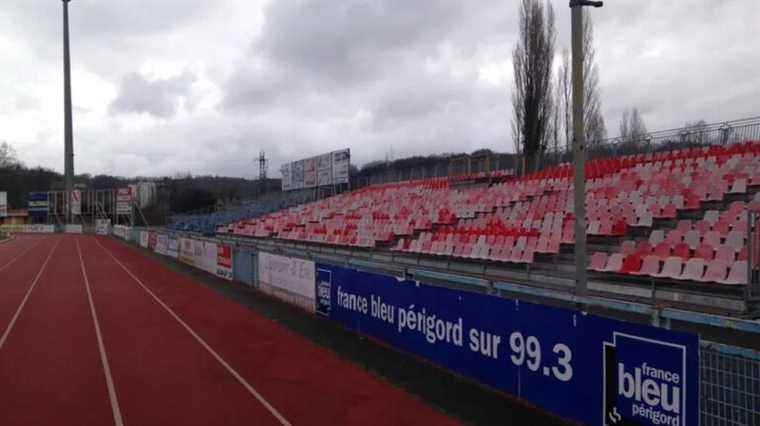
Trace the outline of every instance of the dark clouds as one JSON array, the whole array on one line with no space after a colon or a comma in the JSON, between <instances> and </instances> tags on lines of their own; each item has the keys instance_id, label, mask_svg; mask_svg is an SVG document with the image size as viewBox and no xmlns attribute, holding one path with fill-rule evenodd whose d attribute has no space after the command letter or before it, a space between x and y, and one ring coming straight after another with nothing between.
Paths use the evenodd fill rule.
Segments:
<instances>
[{"instance_id":1,"label":"dark clouds","mask_svg":"<svg viewBox=\"0 0 760 426\"><path fill-rule=\"evenodd\" d=\"M510 132L511 52L516 35L517 3L488 0L270 0L178 0L115 2L76 0L71 5L75 116L75 146L78 171L155 175L185 171L255 177L254 159L262 149L270 159L270 171L277 170L282 162L350 146L355 162L360 164L387 156L469 151L485 147L507 152L513 149ZM760 32L760 2L753 0L656 2L613 0L594 10L603 110L610 135L614 137L623 108L638 106L650 130L673 127L695 120L719 121L758 114L757 101L760 78L756 42ZM61 149L60 2L51 0L5 0L0 17L0 120L1 138L31 143L18 151L26 163L62 168L60 154ZM569 44L569 10L566 0L552 0L557 15L558 49Z\"/></svg>"},{"instance_id":2,"label":"dark clouds","mask_svg":"<svg viewBox=\"0 0 760 426\"><path fill-rule=\"evenodd\" d=\"M191 87L195 80L195 76L190 71L186 71L182 74L173 78L149 80L137 73L131 73L125 76L121 83L118 96L110 105L109 110L111 114L138 113L147 113L159 118L170 118L176 115L178 109L190 93Z\"/></svg>"}]
</instances>

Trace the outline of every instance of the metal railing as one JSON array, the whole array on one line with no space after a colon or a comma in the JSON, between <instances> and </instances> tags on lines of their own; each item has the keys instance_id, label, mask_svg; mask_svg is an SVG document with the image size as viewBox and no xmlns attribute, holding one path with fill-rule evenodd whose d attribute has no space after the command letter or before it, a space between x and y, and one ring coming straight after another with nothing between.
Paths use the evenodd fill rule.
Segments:
<instances>
[{"instance_id":1,"label":"metal railing","mask_svg":"<svg viewBox=\"0 0 760 426\"><path fill-rule=\"evenodd\" d=\"M734 347L707 342L703 342L700 353L700 425L705 426L745 426L760 425L760 359L757 352L741 349Z\"/></svg>"},{"instance_id":2,"label":"metal railing","mask_svg":"<svg viewBox=\"0 0 760 426\"><path fill-rule=\"evenodd\" d=\"M701 123L680 128L659 131L628 137L617 137L594 141L589 141L587 145L587 160L628 155L716 145L727 145L752 140L760 140L760 116L710 124ZM572 150L570 146L562 146L555 149L550 149L545 152L540 165L544 167L565 162L572 162Z\"/></svg>"}]
</instances>

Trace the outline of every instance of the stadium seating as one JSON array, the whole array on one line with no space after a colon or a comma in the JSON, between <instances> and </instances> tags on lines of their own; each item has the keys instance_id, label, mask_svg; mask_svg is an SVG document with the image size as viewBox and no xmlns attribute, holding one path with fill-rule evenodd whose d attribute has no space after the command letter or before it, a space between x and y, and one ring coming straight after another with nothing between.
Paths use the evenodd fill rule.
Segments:
<instances>
[{"instance_id":1,"label":"stadium seating","mask_svg":"<svg viewBox=\"0 0 760 426\"><path fill-rule=\"evenodd\" d=\"M425 256L458 258L469 261L496 262L522 267L527 264L555 262L562 253L569 253L574 242L572 165L564 163L518 178L507 175L484 183L483 176L464 178L438 178L374 185L313 202L295 203L289 207L263 214L249 214L217 228L219 233L396 252ZM609 278L630 276L645 279L688 281L733 284L746 278L746 270L741 273L741 261L746 266L747 208L760 208L760 141L722 146L707 146L587 161L587 232L589 239L610 249L591 254L588 269Z\"/></svg>"}]
</instances>

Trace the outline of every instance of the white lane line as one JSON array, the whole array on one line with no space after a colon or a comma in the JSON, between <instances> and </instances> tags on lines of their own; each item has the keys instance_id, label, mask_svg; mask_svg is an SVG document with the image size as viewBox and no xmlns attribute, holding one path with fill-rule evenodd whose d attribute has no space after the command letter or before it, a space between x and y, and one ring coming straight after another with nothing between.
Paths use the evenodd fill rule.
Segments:
<instances>
[{"instance_id":1,"label":"white lane line","mask_svg":"<svg viewBox=\"0 0 760 426\"><path fill-rule=\"evenodd\" d=\"M12 264L17 260L22 257L31 250L35 248L43 242L41 241L31 246L15 257L13 258L7 263L1 267L0 266L0 271L2 271L9 267Z\"/></svg>"},{"instance_id":2,"label":"white lane line","mask_svg":"<svg viewBox=\"0 0 760 426\"><path fill-rule=\"evenodd\" d=\"M114 384L103 339L97 314L92 296L90 284L84 263L78 237L76 241L77 250L82 271L94 325L98 343L99 350L105 376L115 424L117 426L123 426L124 424Z\"/></svg>"},{"instance_id":3,"label":"white lane line","mask_svg":"<svg viewBox=\"0 0 760 426\"><path fill-rule=\"evenodd\" d=\"M36 286L55 250L59 245L61 240L59 238L58 240L51 250L25 295L22 301L11 320L8 326L0 339L0 350L2 349L16 322L29 298L33 290Z\"/></svg>"},{"instance_id":4,"label":"white lane line","mask_svg":"<svg viewBox=\"0 0 760 426\"><path fill-rule=\"evenodd\" d=\"M181 325L235 378L253 396L283 425L288 426L292 424L249 383L233 368L201 337L186 323L168 306L159 298L138 278L120 261L106 248L100 242L98 238L96 241L105 252L163 308Z\"/></svg>"}]
</instances>

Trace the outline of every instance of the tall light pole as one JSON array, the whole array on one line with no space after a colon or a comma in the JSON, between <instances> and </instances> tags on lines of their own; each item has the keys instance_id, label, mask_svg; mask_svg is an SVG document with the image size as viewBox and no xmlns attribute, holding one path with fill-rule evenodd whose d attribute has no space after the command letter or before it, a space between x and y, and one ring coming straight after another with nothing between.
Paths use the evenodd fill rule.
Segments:
<instances>
[{"instance_id":1,"label":"tall light pole","mask_svg":"<svg viewBox=\"0 0 760 426\"><path fill-rule=\"evenodd\" d=\"M573 132L574 189L575 240L576 284L576 294L584 297L587 293L587 274L586 229L585 186L585 151L586 147L584 117L584 87L583 64L584 59L583 44L584 29L583 24L583 6L602 7L603 2L599 1L577 0L570 0L571 15L572 49L572 68Z\"/></svg>"},{"instance_id":2,"label":"tall light pole","mask_svg":"<svg viewBox=\"0 0 760 426\"><path fill-rule=\"evenodd\" d=\"M65 151L65 162L64 169L66 200L66 219L67 223L72 223L71 206L71 196L73 189L74 167L73 136L72 113L71 87L70 64L69 30L68 17L68 4L70 0L62 0L63 6L64 54L64 129Z\"/></svg>"}]
</instances>

